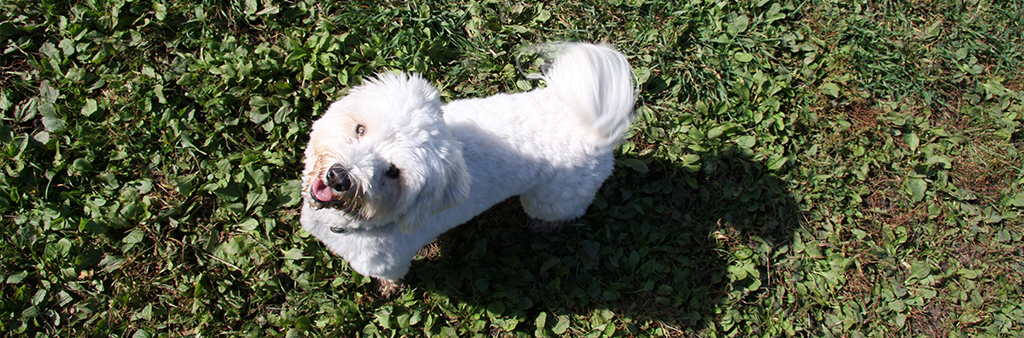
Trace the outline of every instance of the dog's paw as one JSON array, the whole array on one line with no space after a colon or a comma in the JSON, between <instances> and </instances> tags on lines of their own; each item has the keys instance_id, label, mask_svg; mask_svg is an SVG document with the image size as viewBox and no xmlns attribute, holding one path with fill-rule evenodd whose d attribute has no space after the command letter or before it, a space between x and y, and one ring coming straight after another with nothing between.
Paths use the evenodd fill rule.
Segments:
<instances>
[{"instance_id":1,"label":"dog's paw","mask_svg":"<svg viewBox=\"0 0 1024 338\"><path fill-rule=\"evenodd\" d=\"M541 234L550 234L558 232L562 230L569 222L567 221L546 221L538 219L531 219L531 228L534 233Z\"/></svg>"},{"instance_id":2,"label":"dog's paw","mask_svg":"<svg viewBox=\"0 0 1024 338\"><path fill-rule=\"evenodd\" d=\"M390 280L382 278L373 278L374 290L375 294L379 297L385 299L390 299L401 292L405 286L401 280L395 281Z\"/></svg>"}]
</instances>

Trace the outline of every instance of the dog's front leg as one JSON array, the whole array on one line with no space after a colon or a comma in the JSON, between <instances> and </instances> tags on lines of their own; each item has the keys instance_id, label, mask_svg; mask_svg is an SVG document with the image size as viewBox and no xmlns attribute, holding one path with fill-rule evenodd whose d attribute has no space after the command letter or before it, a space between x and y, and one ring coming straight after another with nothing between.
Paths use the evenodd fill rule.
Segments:
<instances>
[{"instance_id":1,"label":"dog's front leg","mask_svg":"<svg viewBox=\"0 0 1024 338\"><path fill-rule=\"evenodd\" d=\"M390 299L402 291L405 286L402 280L393 281L385 278L372 277L374 290L377 296L384 299Z\"/></svg>"}]
</instances>

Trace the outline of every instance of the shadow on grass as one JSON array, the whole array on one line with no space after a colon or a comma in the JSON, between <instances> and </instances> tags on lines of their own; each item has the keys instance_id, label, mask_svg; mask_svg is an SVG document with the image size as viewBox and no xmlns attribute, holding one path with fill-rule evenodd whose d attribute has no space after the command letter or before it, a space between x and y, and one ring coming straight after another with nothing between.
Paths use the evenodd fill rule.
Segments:
<instances>
[{"instance_id":1,"label":"shadow on grass","mask_svg":"<svg viewBox=\"0 0 1024 338\"><path fill-rule=\"evenodd\" d=\"M517 332L560 334L566 329L557 322L577 317L568 332L577 334L614 328L628 332L651 332L661 326L664 334L693 336L724 321L724 306L764 294L767 280L766 262L752 262L771 254L754 252L787 245L799 220L799 206L787 188L789 184L766 169L764 165L730 156L705 157L702 170L690 174L671 161L651 157L619 160L615 174L605 184L587 214L558 234L544 235L532 233L517 198L508 199L468 223L445 234L423 252L425 257L415 261L406 281L411 287L428 292L426 299L444 310L457 303L473 304L461 318L515 318ZM730 265L757 270L738 280L728 272Z\"/></svg>"}]
</instances>

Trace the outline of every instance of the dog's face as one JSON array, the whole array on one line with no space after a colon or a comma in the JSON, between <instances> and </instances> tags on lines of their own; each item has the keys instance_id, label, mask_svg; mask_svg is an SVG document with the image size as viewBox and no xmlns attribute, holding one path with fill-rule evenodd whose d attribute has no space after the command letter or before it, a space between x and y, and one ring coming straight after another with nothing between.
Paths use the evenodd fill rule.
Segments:
<instances>
[{"instance_id":1,"label":"dog's face","mask_svg":"<svg viewBox=\"0 0 1024 338\"><path fill-rule=\"evenodd\" d=\"M461 144L453 138L443 119L437 90L422 78L398 73L385 73L352 90L349 95L332 104L324 115L313 124L309 143L305 152L305 169L303 173L303 190L306 202L316 209L329 208L345 214L352 224L331 225L351 229L385 225L395 221L404 232L412 232L437 212L462 203L468 197L470 180L462 155Z\"/></svg>"}]
</instances>

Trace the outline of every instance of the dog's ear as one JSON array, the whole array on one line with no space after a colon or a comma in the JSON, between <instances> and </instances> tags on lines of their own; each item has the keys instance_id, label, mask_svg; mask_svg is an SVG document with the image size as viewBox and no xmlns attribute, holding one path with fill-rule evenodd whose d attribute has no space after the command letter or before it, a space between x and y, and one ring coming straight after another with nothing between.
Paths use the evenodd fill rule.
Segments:
<instances>
[{"instance_id":1,"label":"dog's ear","mask_svg":"<svg viewBox=\"0 0 1024 338\"><path fill-rule=\"evenodd\" d=\"M419 193L412 205L405 214L399 216L397 223L401 231L405 233L411 233L418 229L437 213L461 204L465 202L469 195L472 178L467 169L461 153L461 147L457 145L447 150L447 156L436 157L428 166L434 173L431 180L427 181Z\"/></svg>"}]
</instances>

